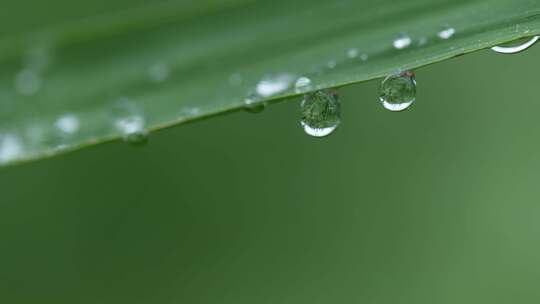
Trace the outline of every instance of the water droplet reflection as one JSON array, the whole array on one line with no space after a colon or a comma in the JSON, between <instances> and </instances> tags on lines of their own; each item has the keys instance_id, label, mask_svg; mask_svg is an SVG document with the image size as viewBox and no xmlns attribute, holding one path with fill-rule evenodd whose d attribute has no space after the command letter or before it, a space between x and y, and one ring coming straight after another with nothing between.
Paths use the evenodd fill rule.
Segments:
<instances>
[{"instance_id":1,"label":"water droplet reflection","mask_svg":"<svg viewBox=\"0 0 540 304\"><path fill-rule=\"evenodd\" d=\"M534 36L528 40L518 45L514 45L506 44L493 47L492 46L492 50L499 53L508 54L513 54L521 52L529 48L535 44L540 38L540 36Z\"/></svg>"}]
</instances>

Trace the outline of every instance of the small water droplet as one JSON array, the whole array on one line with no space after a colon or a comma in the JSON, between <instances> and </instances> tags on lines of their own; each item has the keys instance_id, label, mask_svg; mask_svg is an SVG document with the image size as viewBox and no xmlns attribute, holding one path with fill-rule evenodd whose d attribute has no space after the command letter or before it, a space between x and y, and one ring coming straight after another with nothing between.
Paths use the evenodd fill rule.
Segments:
<instances>
[{"instance_id":1,"label":"small water droplet","mask_svg":"<svg viewBox=\"0 0 540 304\"><path fill-rule=\"evenodd\" d=\"M404 49L410 46L412 41L410 37L406 34L402 33L403 34L399 34L393 42L393 44L394 48L399 49Z\"/></svg>"},{"instance_id":2,"label":"small water droplet","mask_svg":"<svg viewBox=\"0 0 540 304\"><path fill-rule=\"evenodd\" d=\"M125 142L135 145L142 145L148 142L149 131L146 128L146 122L141 110L137 105L134 100L124 97L117 100L114 104L112 113L114 117L114 126L122 135Z\"/></svg>"},{"instance_id":3,"label":"small water droplet","mask_svg":"<svg viewBox=\"0 0 540 304\"><path fill-rule=\"evenodd\" d=\"M327 67L330 69L334 69L337 65L337 64L336 60L331 60L327 63Z\"/></svg>"},{"instance_id":4,"label":"small water droplet","mask_svg":"<svg viewBox=\"0 0 540 304\"><path fill-rule=\"evenodd\" d=\"M115 124L118 130L122 132L124 141L136 145L141 145L147 143L148 139L148 132L145 128L145 122L143 116L129 116L118 119Z\"/></svg>"},{"instance_id":5,"label":"small water droplet","mask_svg":"<svg viewBox=\"0 0 540 304\"><path fill-rule=\"evenodd\" d=\"M56 128L60 130L62 133L70 135L75 133L79 130L80 126L80 122L78 117L76 115L72 114L65 114L56 120L55 124L54 124Z\"/></svg>"},{"instance_id":6,"label":"small water droplet","mask_svg":"<svg viewBox=\"0 0 540 304\"><path fill-rule=\"evenodd\" d=\"M267 102L263 99L257 96L252 94L244 99L244 107L247 112L252 113L259 113L263 111L266 107L267 106Z\"/></svg>"},{"instance_id":7,"label":"small water droplet","mask_svg":"<svg viewBox=\"0 0 540 304\"><path fill-rule=\"evenodd\" d=\"M381 87L380 101L385 108L391 111L402 111L408 108L416 99L416 81L414 72L410 71L406 71L399 74L389 76L382 82Z\"/></svg>"},{"instance_id":8,"label":"small water droplet","mask_svg":"<svg viewBox=\"0 0 540 304\"><path fill-rule=\"evenodd\" d=\"M423 46L427 44L428 40L427 37L420 37L418 40L418 44L419 46Z\"/></svg>"},{"instance_id":9,"label":"small water droplet","mask_svg":"<svg viewBox=\"0 0 540 304\"><path fill-rule=\"evenodd\" d=\"M540 38L540 36L535 36L525 41L521 40L518 40L519 44L517 45L509 44L505 44L493 47L492 46L492 50L499 53L508 54L513 54L521 52L529 48L535 44Z\"/></svg>"},{"instance_id":10,"label":"small water droplet","mask_svg":"<svg viewBox=\"0 0 540 304\"><path fill-rule=\"evenodd\" d=\"M359 53L358 49L354 48L352 48L347 51L347 56L352 59L357 58L359 54Z\"/></svg>"},{"instance_id":11,"label":"small water droplet","mask_svg":"<svg viewBox=\"0 0 540 304\"><path fill-rule=\"evenodd\" d=\"M310 79L306 77L301 77L299 78L298 78L295 84L295 92L298 93L304 93L310 90L311 88L311 79Z\"/></svg>"},{"instance_id":12,"label":"small water droplet","mask_svg":"<svg viewBox=\"0 0 540 304\"><path fill-rule=\"evenodd\" d=\"M263 97L268 97L282 93L290 87L292 82L295 78L289 74L279 74L277 75L269 76L264 78L257 84L256 89L257 94Z\"/></svg>"},{"instance_id":13,"label":"small water droplet","mask_svg":"<svg viewBox=\"0 0 540 304\"><path fill-rule=\"evenodd\" d=\"M197 107L187 107L189 108L184 108L182 111L186 116L191 117L199 115L201 113L201 109Z\"/></svg>"},{"instance_id":14,"label":"small water droplet","mask_svg":"<svg viewBox=\"0 0 540 304\"><path fill-rule=\"evenodd\" d=\"M369 55L365 53L363 53L360 55L360 59L363 61L367 61L369 59Z\"/></svg>"},{"instance_id":15,"label":"small water droplet","mask_svg":"<svg viewBox=\"0 0 540 304\"><path fill-rule=\"evenodd\" d=\"M39 74L35 71L31 69L22 69L16 74L15 79L15 89L19 94L28 96L36 94L40 90L42 86L42 80Z\"/></svg>"},{"instance_id":16,"label":"small water droplet","mask_svg":"<svg viewBox=\"0 0 540 304\"><path fill-rule=\"evenodd\" d=\"M322 137L330 135L339 125L341 121L340 118L341 113L339 97L336 93L328 90L322 90L315 92L306 94L301 103L301 112L302 114L301 125L307 134L314 137Z\"/></svg>"},{"instance_id":17,"label":"small water droplet","mask_svg":"<svg viewBox=\"0 0 540 304\"><path fill-rule=\"evenodd\" d=\"M166 81L169 78L170 74L170 69L166 64L162 63L155 63L148 68L148 76L151 82L158 83Z\"/></svg>"},{"instance_id":18,"label":"small water droplet","mask_svg":"<svg viewBox=\"0 0 540 304\"><path fill-rule=\"evenodd\" d=\"M4 163L20 158L23 151L23 146L21 141L17 135L11 134L6 134L4 135L0 135L0 163Z\"/></svg>"},{"instance_id":19,"label":"small water droplet","mask_svg":"<svg viewBox=\"0 0 540 304\"><path fill-rule=\"evenodd\" d=\"M456 32L456 30L452 27L448 26L442 29L442 30L437 33L438 37L445 40L451 38Z\"/></svg>"}]
</instances>

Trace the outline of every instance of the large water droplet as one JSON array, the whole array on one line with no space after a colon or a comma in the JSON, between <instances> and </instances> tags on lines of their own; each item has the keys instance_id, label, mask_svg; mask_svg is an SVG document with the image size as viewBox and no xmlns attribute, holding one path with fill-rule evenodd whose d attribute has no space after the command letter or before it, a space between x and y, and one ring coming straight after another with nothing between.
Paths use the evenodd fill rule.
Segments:
<instances>
[{"instance_id":1,"label":"large water droplet","mask_svg":"<svg viewBox=\"0 0 540 304\"><path fill-rule=\"evenodd\" d=\"M259 82L256 87L256 91L260 96L265 97L269 97L283 92L289 88L294 78L291 74L279 74L275 75L266 77Z\"/></svg>"},{"instance_id":2,"label":"large water droplet","mask_svg":"<svg viewBox=\"0 0 540 304\"><path fill-rule=\"evenodd\" d=\"M390 76L389 76L382 82L381 87L380 101L385 108L391 111L402 111L408 108L416 99L416 81L414 72L410 71L407 71L402 73Z\"/></svg>"},{"instance_id":3,"label":"large water droplet","mask_svg":"<svg viewBox=\"0 0 540 304\"><path fill-rule=\"evenodd\" d=\"M324 90L306 94L301 103L301 110L302 114L301 125L307 134L316 137L322 137L330 135L339 125L341 121L340 118L341 113L340 108L340 103L338 95L334 92L327 90Z\"/></svg>"},{"instance_id":4,"label":"large water droplet","mask_svg":"<svg viewBox=\"0 0 540 304\"><path fill-rule=\"evenodd\" d=\"M529 48L537 42L540 38L540 36L534 36L526 41L518 40L519 44L518 45L510 44L505 44L493 47L492 46L492 50L499 53L510 54L518 53L523 51Z\"/></svg>"},{"instance_id":5,"label":"large water droplet","mask_svg":"<svg viewBox=\"0 0 540 304\"><path fill-rule=\"evenodd\" d=\"M245 98L244 103L244 107L247 112L252 113L259 113L263 111L266 107L267 106L267 102L262 98L258 96L252 94Z\"/></svg>"},{"instance_id":6,"label":"large water droplet","mask_svg":"<svg viewBox=\"0 0 540 304\"><path fill-rule=\"evenodd\" d=\"M393 40L393 44L394 48L399 49L404 49L410 46L412 42L411 38L407 35L403 33L399 35L398 35L394 41Z\"/></svg>"},{"instance_id":7,"label":"large water droplet","mask_svg":"<svg viewBox=\"0 0 540 304\"><path fill-rule=\"evenodd\" d=\"M442 29L442 30L437 33L438 37L445 40L451 38L456 32L457 31L453 28L448 26Z\"/></svg>"},{"instance_id":8,"label":"large water droplet","mask_svg":"<svg viewBox=\"0 0 540 304\"><path fill-rule=\"evenodd\" d=\"M298 78L295 84L295 92L298 93L304 93L310 90L311 88L311 79L310 79L306 77L301 77L299 78Z\"/></svg>"}]
</instances>

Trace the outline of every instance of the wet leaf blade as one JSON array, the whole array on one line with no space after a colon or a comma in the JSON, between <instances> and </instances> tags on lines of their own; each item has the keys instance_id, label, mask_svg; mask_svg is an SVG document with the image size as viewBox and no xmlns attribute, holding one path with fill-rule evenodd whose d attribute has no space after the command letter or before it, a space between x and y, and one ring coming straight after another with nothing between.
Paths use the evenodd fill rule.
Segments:
<instances>
[{"instance_id":1,"label":"wet leaf blade","mask_svg":"<svg viewBox=\"0 0 540 304\"><path fill-rule=\"evenodd\" d=\"M534 0L494 0L490 1L414 0L397 2L388 0L340 1L294 1L207 0L194 2L161 0L148 4L143 1L118 0L101 3L80 8L73 5L52 14L46 10L34 10L31 15L24 17L24 7L38 1L9 1L5 7L12 7L13 16L1 20L0 39L0 164L7 164L41 158L119 138L131 129L155 130L242 108L246 97L257 93L258 83L267 76L287 75L287 85L267 91L260 98L271 101L297 95L292 87L295 77L303 76L312 79L312 90L337 87L381 77L400 71L419 67L516 39L540 33L540 5ZM412 38L409 48L397 50L393 47L394 38L403 33ZM449 26L455 29L455 34L448 39L439 38L438 33ZM63 7L67 1L55 0L48 6ZM66 124L66 117L75 118L76 123ZM126 119L138 126L126 124Z\"/></svg>"}]
</instances>

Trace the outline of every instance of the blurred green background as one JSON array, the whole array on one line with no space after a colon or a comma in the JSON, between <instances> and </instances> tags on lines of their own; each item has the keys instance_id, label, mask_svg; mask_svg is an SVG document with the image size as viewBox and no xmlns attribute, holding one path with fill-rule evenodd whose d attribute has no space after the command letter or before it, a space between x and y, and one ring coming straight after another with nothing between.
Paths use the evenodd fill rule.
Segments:
<instances>
[{"instance_id":1,"label":"blurred green background","mask_svg":"<svg viewBox=\"0 0 540 304\"><path fill-rule=\"evenodd\" d=\"M272 106L260 114L234 113L153 134L147 147L133 148L119 141L48 160L1 170L0 239L0 302L7 303L385 303L538 303L540 299L540 240L539 133L538 67L540 46L521 54L506 56L484 51L417 70L418 101L410 110L399 114L385 111L377 101L379 80L340 89L343 105L343 123L333 136L323 139L310 138L299 128L299 102L286 102Z\"/></svg>"}]
</instances>

